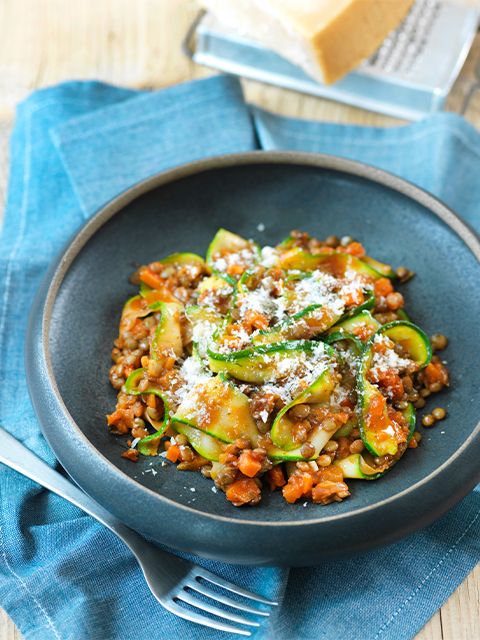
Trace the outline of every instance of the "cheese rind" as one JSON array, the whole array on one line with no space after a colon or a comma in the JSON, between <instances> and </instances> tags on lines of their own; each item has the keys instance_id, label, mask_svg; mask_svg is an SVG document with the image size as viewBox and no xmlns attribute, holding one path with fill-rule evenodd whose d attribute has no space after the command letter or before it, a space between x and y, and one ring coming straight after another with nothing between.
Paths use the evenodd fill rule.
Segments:
<instances>
[{"instance_id":1,"label":"cheese rind","mask_svg":"<svg viewBox=\"0 0 480 640\"><path fill-rule=\"evenodd\" d=\"M250 38L277 52L302 68L315 79L329 84L337 81L375 51L390 32L399 25L415 0L234 0L199 0L200 4L218 18L222 23L242 36Z\"/></svg>"}]
</instances>

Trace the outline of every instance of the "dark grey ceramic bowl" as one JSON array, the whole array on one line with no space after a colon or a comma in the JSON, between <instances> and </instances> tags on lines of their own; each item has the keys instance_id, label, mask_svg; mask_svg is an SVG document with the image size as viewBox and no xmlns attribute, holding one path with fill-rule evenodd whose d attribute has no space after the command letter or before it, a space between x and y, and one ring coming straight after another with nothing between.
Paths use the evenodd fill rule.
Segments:
<instances>
[{"instance_id":1,"label":"dark grey ceramic bowl","mask_svg":"<svg viewBox=\"0 0 480 640\"><path fill-rule=\"evenodd\" d=\"M306 154L257 152L216 158L184 166L153 177L129 190L104 208L77 235L50 274L38 296L31 315L26 362L31 395L45 435L62 465L83 489L131 527L172 548L235 563L258 564L308 565L318 563L322 556L358 550L390 542L432 522L455 504L480 480L478 405L478 342L480 246L475 236L451 211L433 197L398 178L366 166L333 157ZM104 415L115 405L115 393L108 383L111 348L124 300L136 291L127 279L136 264L151 261L176 250L204 253L211 238L220 225L265 244L276 244L293 228L300 228L320 236L349 234L363 241L371 255L395 265L406 265L419 273L405 289L409 313L429 334L439 330L451 337L446 356L452 376L452 388L433 402L448 409L447 419L425 433L421 448L408 451L402 460L384 479L372 482L351 481L352 497L338 505L287 505L278 494L266 493L259 507L236 509L199 474L180 472L172 465L162 466L160 458L142 458L136 465L119 457L126 443L108 433Z\"/></svg>"}]
</instances>

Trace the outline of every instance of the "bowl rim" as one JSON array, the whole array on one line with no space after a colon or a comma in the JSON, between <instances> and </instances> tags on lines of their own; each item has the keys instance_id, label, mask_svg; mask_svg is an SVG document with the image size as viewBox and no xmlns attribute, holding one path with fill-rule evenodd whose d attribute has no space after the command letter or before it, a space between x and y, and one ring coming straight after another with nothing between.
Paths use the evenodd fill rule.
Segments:
<instances>
[{"instance_id":1,"label":"bowl rim","mask_svg":"<svg viewBox=\"0 0 480 640\"><path fill-rule=\"evenodd\" d=\"M394 495L369 505L338 514L304 520L287 520L279 522L264 520L250 520L219 515L182 504L145 486L125 473L106 457L84 434L68 410L59 391L53 370L49 347L49 333L54 304L64 278L73 261L92 236L113 217L136 199L154 189L190 176L212 170L254 164L271 164L302 165L349 174L380 184L417 202L434 214L459 236L480 264L480 239L476 232L450 208L434 195L406 180L386 171L365 163L327 154L291 151L268 151L259 150L215 156L190 162L155 174L135 184L111 200L95 213L75 234L61 254L54 268L43 303L41 322L41 349L45 364L45 369L52 392L71 428L73 437L92 453L92 459L99 456L110 471L121 482L138 490L145 491L159 501L195 515L218 521L228 522L236 525L276 527L306 526L339 521L379 509L404 497L431 482L463 454L473 441L480 438L480 420L463 443L445 462L419 481ZM470 490L470 486L461 497Z\"/></svg>"}]
</instances>

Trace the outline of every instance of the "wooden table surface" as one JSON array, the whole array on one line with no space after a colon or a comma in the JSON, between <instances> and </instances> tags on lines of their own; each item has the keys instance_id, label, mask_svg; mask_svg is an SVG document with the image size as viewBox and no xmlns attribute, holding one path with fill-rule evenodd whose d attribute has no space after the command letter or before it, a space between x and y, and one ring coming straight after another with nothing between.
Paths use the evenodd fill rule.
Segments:
<instances>
[{"instance_id":1,"label":"wooden table surface","mask_svg":"<svg viewBox=\"0 0 480 640\"><path fill-rule=\"evenodd\" d=\"M211 74L210 70L193 65L180 51L180 43L197 10L194 0L82 0L76 3L65 0L0 0L0 211L5 198L7 174L7 145L16 103L34 89L66 79L93 78L138 88L157 88ZM394 119L332 102L246 81L243 86L249 100L278 113L304 118L371 125L388 126L400 122ZM416 640L480 640L480 567L476 568L417 636ZM473 80L475 66L480 64L480 40L479 36L448 102L448 108L458 110ZM0 610L0 640L20 640L21 635L6 614ZM470 121L480 128L480 91L466 113ZM110 640L105 637L90 640Z\"/></svg>"}]
</instances>

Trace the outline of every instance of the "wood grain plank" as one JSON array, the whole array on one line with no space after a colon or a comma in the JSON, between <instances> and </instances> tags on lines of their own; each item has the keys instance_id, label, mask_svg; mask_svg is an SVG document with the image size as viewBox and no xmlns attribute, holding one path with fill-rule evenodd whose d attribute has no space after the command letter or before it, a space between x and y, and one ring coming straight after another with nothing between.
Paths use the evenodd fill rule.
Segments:
<instances>
[{"instance_id":1,"label":"wood grain plank","mask_svg":"<svg viewBox=\"0 0 480 640\"><path fill-rule=\"evenodd\" d=\"M0 608L0 640L22 640L22 636L13 623L4 611Z\"/></svg>"},{"instance_id":2,"label":"wood grain plank","mask_svg":"<svg viewBox=\"0 0 480 640\"><path fill-rule=\"evenodd\" d=\"M437 611L435 615L434 615L420 632L416 635L415 640L444 640L442 633L441 612Z\"/></svg>"},{"instance_id":3,"label":"wood grain plank","mask_svg":"<svg viewBox=\"0 0 480 640\"><path fill-rule=\"evenodd\" d=\"M480 640L480 565L476 568L452 595L442 608L441 613L443 636L443 640Z\"/></svg>"}]
</instances>

